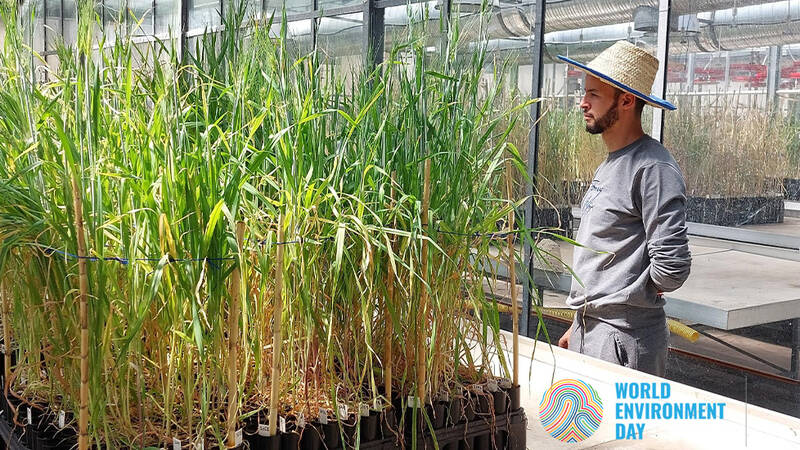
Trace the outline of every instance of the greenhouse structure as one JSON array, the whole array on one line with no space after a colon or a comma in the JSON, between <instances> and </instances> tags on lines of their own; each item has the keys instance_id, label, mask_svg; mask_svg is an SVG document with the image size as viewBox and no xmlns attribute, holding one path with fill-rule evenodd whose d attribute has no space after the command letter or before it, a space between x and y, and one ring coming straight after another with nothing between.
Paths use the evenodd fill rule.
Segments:
<instances>
[{"instance_id":1,"label":"greenhouse structure","mask_svg":"<svg viewBox=\"0 0 800 450\"><path fill-rule=\"evenodd\" d=\"M800 448L800 0L0 0L0 449L340 449L713 448Z\"/></svg>"}]
</instances>

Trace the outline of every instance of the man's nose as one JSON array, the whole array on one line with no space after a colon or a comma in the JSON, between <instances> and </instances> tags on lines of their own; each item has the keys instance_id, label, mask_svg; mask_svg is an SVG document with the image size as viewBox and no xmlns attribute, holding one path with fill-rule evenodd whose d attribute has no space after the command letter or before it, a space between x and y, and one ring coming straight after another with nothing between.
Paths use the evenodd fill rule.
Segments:
<instances>
[{"instance_id":1,"label":"man's nose","mask_svg":"<svg viewBox=\"0 0 800 450\"><path fill-rule=\"evenodd\" d=\"M581 100L580 106L579 106L581 110L585 112L589 110L590 106L585 97Z\"/></svg>"}]
</instances>

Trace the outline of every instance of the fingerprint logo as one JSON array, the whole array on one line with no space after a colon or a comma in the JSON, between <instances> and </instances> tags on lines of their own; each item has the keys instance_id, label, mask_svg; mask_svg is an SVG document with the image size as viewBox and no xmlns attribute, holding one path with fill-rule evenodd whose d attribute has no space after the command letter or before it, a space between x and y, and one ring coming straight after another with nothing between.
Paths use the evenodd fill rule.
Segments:
<instances>
[{"instance_id":1,"label":"fingerprint logo","mask_svg":"<svg viewBox=\"0 0 800 450\"><path fill-rule=\"evenodd\" d=\"M591 436L599 427L602 420L602 402L598 394L593 387L583 381L571 379L565 379L557 382L550 387L544 395L540 404L539 410L541 422L545 430L553 437L563 442L580 442Z\"/></svg>"}]
</instances>

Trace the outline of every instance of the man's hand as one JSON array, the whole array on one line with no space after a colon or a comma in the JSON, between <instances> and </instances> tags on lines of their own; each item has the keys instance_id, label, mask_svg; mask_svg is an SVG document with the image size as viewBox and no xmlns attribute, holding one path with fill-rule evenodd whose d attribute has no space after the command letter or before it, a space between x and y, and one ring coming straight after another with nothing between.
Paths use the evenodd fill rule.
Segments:
<instances>
[{"instance_id":1,"label":"man's hand","mask_svg":"<svg viewBox=\"0 0 800 450\"><path fill-rule=\"evenodd\" d=\"M558 346L562 348L568 349L569 345L569 339L571 335L572 331L572 326L570 326L558 341Z\"/></svg>"}]
</instances>

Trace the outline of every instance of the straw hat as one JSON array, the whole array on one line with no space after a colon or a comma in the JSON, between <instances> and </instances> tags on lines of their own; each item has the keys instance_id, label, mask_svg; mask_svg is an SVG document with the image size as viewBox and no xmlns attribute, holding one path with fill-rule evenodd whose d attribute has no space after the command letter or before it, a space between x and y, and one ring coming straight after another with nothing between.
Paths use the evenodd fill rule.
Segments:
<instances>
[{"instance_id":1,"label":"straw hat","mask_svg":"<svg viewBox=\"0 0 800 450\"><path fill-rule=\"evenodd\" d=\"M593 76L610 85L632 94L654 107L670 110L676 110L675 106L667 101L651 95L651 90L660 62L648 52L625 40L617 42L602 52L594 59L585 65L564 56L558 55L559 59Z\"/></svg>"}]
</instances>

